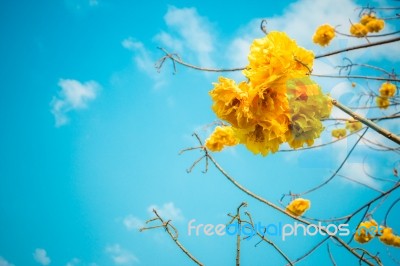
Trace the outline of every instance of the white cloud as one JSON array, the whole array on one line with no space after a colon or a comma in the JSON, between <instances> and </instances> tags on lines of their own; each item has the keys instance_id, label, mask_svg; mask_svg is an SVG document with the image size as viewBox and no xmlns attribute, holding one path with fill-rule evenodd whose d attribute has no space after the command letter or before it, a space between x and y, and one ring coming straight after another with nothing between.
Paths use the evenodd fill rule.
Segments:
<instances>
[{"instance_id":1,"label":"white cloud","mask_svg":"<svg viewBox=\"0 0 400 266\"><path fill-rule=\"evenodd\" d=\"M211 58L211 54L214 50L214 37L212 33L213 30L207 18L200 16L195 8L177 8L173 6L170 6L164 18L170 32L171 33L161 32L155 36L155 39L161 42L167 48L171 49L175 52L183 52L182 48L195 54L200 65L205 66L213 66L214 64ZM185 56L187 55L185 50Z\"/></svg>"},{"instance_id":2,"label":"white cloud","mask_svg":"<svg viewBox=\"0 0 400 266\"><path fill-rule=\"evenodd\" d=\"M183 51L183 41L175 38L170 34L166 32L162 31L161 32L157 34L154 38L154 39L170 49L171 49L171 52L180 53Z\"/></svg>"},{"instance_id":3,"label":"white cloud","mask_svg":"<svg viewBox=\"0 0 400 266\"><path fill-rule=\"evenodd\" d=\"M99 4L100 3L96 0L89 0L89 6L98 6Z\"/></svg>"},{"instance_id":4,"label":"white cloud","mask_svg":"<svg viewBox=\"0 0 400 266\"><path fill-rule=\"evenodd\" d=\"M43 265L49 265L51 263L51 259L48 256L46 250L40 248L36 249L32 256L34 257L35 261Z\"/></svg>"},{"instance_id":5,"label":"white cloud","mask_svg":"<svg viewBox=\"0 0 400 266\"><path fill-rule=\"evenodd\" d=\"M376 189L380 189L381 185L378 181L372 178L365 173L373 173L371 166L368 163L364 162L347 162L345 167L343 168L342 172L344 176ZM358 186L357 184L349 180L345 179L344 183L345 182L350 182Z\"/></svg>"},{"instance_id":6,"label":"white cloud","mask_svg":"<svg viewBox=\"0 0 400 266\"><path fill-rule=\"evenodd\" d=\"M74 266L79 265L81 261L77 258L74 258L65 265L67 266Z\"/></svg>"},{"instance_id":7,"label":"white cloud","mask_svg":"<svg viewBox=\"0 0 400 266\"><path fill-rule=\"evenodd\" d=\"M327 23L335 26L342 25L337 29L341 32L349 34L350 20L354 22L358 21L358 12L354 9L358 6L351 0L337 0L334 5L329 1L300 0L293 3L287 7L282 15L266 18L267 22L267 31L284 31L300 45L309 49L313 49L317 55L329 51L366 43L364 38L361 39L338 36L332 41L330 47L322 48L312 42L312 35L318 26ZM264 34L260 29L260 23L263 18L255 18L239 30L236 37L228 44L226 56L230 66L241 67L247 65L247 56L251 42L256 38L261 38ZM400 47L397 43L393 43L368 49L368 59L386 59L392 61L399 59L391 55L400 53ZM315 73L322 74L334 71L331 66L335 66L341 63L343 55L335 57L331 57L323 59L325 65L317 64L322 61L317 59L314 67ZM362 50L348 52L350 57L355 61L366 55L366 49ZM383 32L391 32L396 29L392 25L388 24ZM374 39L369 40L374 42ZM328 72L326 68L328 65ZM337 70L333 72L337 73Z\"/></svg>"},{"instance_id":8,"label":"white cloud","mask_svg":"<svg viewBox=\"0 0 400 266\"><path fill-rule=\"evenodd\" d=\"M180 209L176 207L175 206L173 202L170 202L163 204L162 207L156 206L158 205L153 205L149 206L148 211L149 213L153 214L153 210L154 208L157 212L163 219L175 221L183 221L184 219L181 209Z\"/></svg>"},{"instance_id":9,"label":"white cloud","mask_svg":"<svg viewBox=\"0 0 400 266\"><path fill-rule=\"evenodd\" d=\"M140 219L132 215L129 215L123 219L123 223L125 227L129 230L133 230L133 229L137 230L143 227L144 226L144 222Z\"/></svg>"},{"instance_id":10,"label":"white cloud","mask_svg":"<svg viewBox=\"0 0 400 266\"><path fill-rule=\"evenodd\" d=\"M156 71L155 63L158 59L153 56L152 54L145 46L142 42L138 41L131 37L123 40L121 44L124 48L133 52L134 53L133 60L135 64L138 68L149 76L154 82L154 89L157 89L163 86L165 82L162 75Z\"/></svg>"},{"instance_id":11,"label":"white cloud","mask_svg":"<svg viewBox=\"0 0 400 266\"><path fill-rule=\"evenodd\" d=\"M50 104L52 108L51 111L55 118L55 123L57 127L67 124L69 120L67 113L73 110L77 110L86 108L88 103L96 98L100 85L94 81L90 81L83 83L76 80L70 79L61 79L58 84L61 88L61 90L58 94L58 96L54 96Z\"/></svg>"},{"instance_id":12,"label":"white cloud","mask_svg":"<svg viewBox=\"0 0 400 266\"><path fill-rule=\"evenodd\" d=\"M124 249L118 244L113 244L115 245L110 245L106 247L106 253L110 255L115 265L133 265L139 261L137 257L133 255L130 251Z\"/></svg>"},{"instance_id":13,"label":"white cloud","mask_svg":"<svg viewBox=\"0 0 400 266\"><path fill-rule=\"evenodd\" d=\"M0 266L13 266L15 265L10 263L1 256L0 257Z\"/></svg>"}]
</instances>

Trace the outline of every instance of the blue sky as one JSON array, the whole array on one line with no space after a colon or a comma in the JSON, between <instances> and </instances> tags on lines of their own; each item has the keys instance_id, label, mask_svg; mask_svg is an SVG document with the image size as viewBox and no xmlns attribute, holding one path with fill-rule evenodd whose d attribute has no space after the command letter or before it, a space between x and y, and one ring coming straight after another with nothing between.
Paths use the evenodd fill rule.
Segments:
<instances>
[{"instance_id":1,"label":"blue sky","mask_svg":"<svg viewBox=\"0 0 400 266\"><path fill-rule=\"evenodd\" d=\"M321 48L310 42L314 29L322 23L341 24L344 33L348 28L348 19L357 20L356 4L348 0L335 1L336 5L308 0L264 2L246 1L233 4L226 1L166 1L150 2L98 0L1 1L0 6L0 32L3 37L0 43L1 73L0 121L3 126L0 143L0 266L39 265L191 265L189 261L162 230L139 233L136 227L152 216L149 210L155 208L172 219L179 230L181 240L205 265L232 265L234 261L235 240L231 237L190 237L186 234L188 220L195 219L200 223L227 223L227 212L233 212L243 200L249 203L248 210L261 221L268 223L289 222L286 217L269 209L238 191L212 167L207 174L201 173L203 163L190 174L185 171L201 154L197 152L178 155L179 150L197 145L191 133L196 130L205 139L212 129L206 126L216 120L208 93L218 75L178 67L176 74L168 61L158 74L153 65L163 55L158 46L180 54L183 59L198 65L217 67L245 66L250 41L263 36L259 28L260 18L268 18L268 29L285 31L299 43L317 54L353 45L363 41L338 38L327 48ZM355 140L354 136L326 148L301 152L283 152L263 157L253 155L243 147L235 147L216 155L217 159L237 180L264 197L277 203L283 193L300 192L325 180L340 162ZM331 184L309 195L313 207L309 212L309 216L325 218L345 215L379 193L337 177ZM363 142L355 151L342 173L382 190L388 189L391 184L377 182L363 173L363 167L373 175L393 179L392 170L399 154L373 151ZM400 63L392 54L400 54L399 45L388 45L369 51L354 52L315 62L314 73L335 73L334 66L340 64L344 55L363 62L375 63L390 70ZM360 91L379 86L379 82L360 82L355 93L348 81L316 79L327 93L351 103ZM250 240L243 249L243 265L264 265L272 260L276 266L285 263L267 244L254 248L255 240ZM316 237L303 240L299 237L287 241L275 240L294 260L320 239ZM359 262L348 253L331 243L333 253L339 265ZM329 259L324 245L301 265L316 265ZM374 252L381 251L387 266L393 263L378 240L365 246ZM399 215L400 208L397 204L388 220L400 234ZM399 133L399 125L386 120L381 125ZM367 137L390 145L394 145L371 132ZM386 207L400 195L396 191L384 202ZM373 216L381 221L386 211L384 207ZM386 32L399 28L399 24L389 23ZM331 141L328 131L318 143ZM226 74L238 80L243 79L240 73ZM364 115L381 115L382 111L376 110ZM332 117L347 117L335 110ZM355 228L358 217L350 224Z\"/></svg>"}]
</instances>

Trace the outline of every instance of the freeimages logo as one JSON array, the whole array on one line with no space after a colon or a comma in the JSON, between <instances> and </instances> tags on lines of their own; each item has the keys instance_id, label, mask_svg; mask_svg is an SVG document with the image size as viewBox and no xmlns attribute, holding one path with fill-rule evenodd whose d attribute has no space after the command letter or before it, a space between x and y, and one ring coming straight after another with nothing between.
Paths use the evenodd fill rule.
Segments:
<instances>
[{"instance_id":1,"label":"freeimages logo","mask_svg":"<svg viewBox=\"0 0 400 266\"><path fill-rule=\"evenodd\" d=\"M367 235L368 234L372 236L373 237L380 231L384 229L384 227L380 225L376 226L370 226L368 227L363 225L363 226L358 227L355 233L356 234L360 236L360 235L365 234Z\"/></svg>"},{"instance_id":2,"label":"freeimages logo","mask_svg":"<svg viewBox=\"0 0 400 266\"><path fill-rule=\"evenodd\" d=\"M334 235L347 236L351 233L348 228L349 224L330 224L324 227L319 221L318 225L313 224L309 225L306 225L295 222L292 224L275 223L263 224L260 222L254 224L254 226L246 223L240 224L236 222L228 225L222 224L212 225L214 224L204 224L200 223L195 225L196 219L191 219L188 224L188 235L190 236L194 235L198 236L201 234L208 236L216 235L220 236L227 235L235 236L238 235L245 236L248 241L257 234L269 236L280 236L283 241L289 236L305 235L314 236L318 234L323 236L326 235Z\"/></svg>"}]
</instances>

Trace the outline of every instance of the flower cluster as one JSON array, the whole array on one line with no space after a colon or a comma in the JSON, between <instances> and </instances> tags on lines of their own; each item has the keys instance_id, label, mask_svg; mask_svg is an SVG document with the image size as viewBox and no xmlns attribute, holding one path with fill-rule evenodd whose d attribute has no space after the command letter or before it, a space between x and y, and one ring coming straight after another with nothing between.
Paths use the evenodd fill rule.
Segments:
<instances>
[{"instance_id":1,"label":"flower cluster","mask_svg":"<svg viewBox=\"0 0 400 266\"><path fill-rule=\"evenodd\" d=\"M359 23L355 23L351 25L350 32L351 34L356 37L364 37L369 33L379 32L380 31L384 28L385 24L384 20L382 19L377 18L375 14L373 13L369 13L371 14L364 14L361 18Z\"/></svg>"},{"instance_id":2,"label":"flower cluster","mask_svg":"<svg viewBox=\"0 0 400 266\"><path fill-rule=\"evenodd\" d=\"M319 26L313 36L313 42L322 46L326 46L329 45L330 41L335 37L335 30L331 25L327 24L322 24L324 25Z\"/></svg>"},{"instance_id":3,"label":"flower cluster","mask_svg":"<svg viewBox=\"0 0 400 266\"><path fill-rule=\"evenodd\" d=\"M237 83L233 80L221 76L216 84L214 82L214 88L209 93L213 101L212 109L220 119L224 120L230 124L235 135L241 143L254 153L266 156L270 152L276 152L281 144L286 142L293 148L299 148L305 144L312 145L315 139L319 137L323 129L320 119L329 116L331 108L329 100L322 92L320 87L308 77L315 57L313 53L299 46L283 32L271 32L263 38L254 40L250 48L250 53L248 57L249 63L243 73L249 81Z\"/></svg>"},{"instance_id":4,"label":"flower cluster","mask_svg":"<svg viewBox=\"0 0 400 266\"><path fill-rule=\"evenodd\" d=\"M389 82L386 82L382 84L379 90L379 95L376 99L376 103L380 109L387 109L390 104L389 98L394 96L396 92L396 86L393 84Z\"/></svg>"},{"instance_id":5,"label":"flower cluster","mask_svg":"<svg viewBox=\"0 0 400 266\"><path fill-rule=\"evenodd\" d=\"M311 204L309 200L301 198L298 198L290 202L290 204L286 207L286 211L292 214L292 215L299 216L303 215L310 207Z\"/></svg>"},{"instance_id":6,"label":"flower cluster","mask_svg":"<svg viewBox=\"0 0 400 266\"><path fill-rule=\"evenodd\" d=\"M368 242L373 239L378 232L378 225L376 221L372 219L371 220L360 223L359 228L358 226L357 231L354 235L354 240L358 242L363 244Z\"/></svg>"},{"instance_id":7,"label":"flower cluster","mask_svg":"<svg viewBox=\"0 0 400 266\"><path fill-rule=\"evenodd\" d=\"M354 236L355 241L362 244L366 243L370 241L377 236L381 242L387 245L396 247L400 247L400 236L394 234L392 228L384 226L379 226L375 220L371 219L371 220L363 222L359 226Z\"/></svg>"},{"instance_id":8,"label":"flower cluster","mask_svg":"<svg viewBox=\"0 0 400 266\"><path fill-rule=\"evenodd\" d=\"M205 145L209 150L214 151L220 151L226 146L232 146L237 145L238 141L234 134L232 127L228 126L217 126L214 131L211 135L206 141Z\"/></svg>"},{"instance_id":9,"label":"flower cluster","mask_svg":"<svg viewBox=\"0 0 400 266\"><path fill-rule=\"evenodd\" d=\"M400 247L400 236L393 234L393 229L389 227L384 227L379 238L381 242L387 245L398 247Z\"/></svg>"},{"instance_id":10,"label":"flower cluster","mask_svg":"<svg viewBox=\"0 0 400 266\"><path fill-rule=\"evenodd\" d=\"M354 120L353 119L351 120L346 121L345 126L345 128L341 128L335 129L331 131L331 135L336 138L342 138L346 136L347 134L347 130L351 133L357 132L358 131L362 128L362 124L360 121Z\"/></svg>"}]
</instances>

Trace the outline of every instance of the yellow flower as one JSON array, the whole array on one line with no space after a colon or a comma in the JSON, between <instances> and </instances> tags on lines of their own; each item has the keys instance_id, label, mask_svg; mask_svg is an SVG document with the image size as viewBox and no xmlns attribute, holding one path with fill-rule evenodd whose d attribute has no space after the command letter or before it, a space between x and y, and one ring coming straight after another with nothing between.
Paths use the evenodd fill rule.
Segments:
<instances>
[{"instance_id":1,"label":"yellow flower","mask_svg":"<svg viewBox=\"0 0 400 266\"><path fill-rule=\"evenodd\" d=\"M327 46L330 42L335 36L335 30L332 26L328 24L324 24L324 25L319 26L313 36L313 42L322 46Z\"/></svg>"},{"instance_id":2,"label":"yellow flower","mask_svg":"<svg viewBox=\"0 0 400 266\"><path fill-rule=\"evenodd\" d=\"M353 81L351 85L354 89L356 87L356 83L354 82Z\"/></svg>"},{"instance_id":3,"label":"yellow flower","mask_svg":"<svg viewBox=\"0 0 400 266\"><path fill-rule=\"evenodd\" d=\"M309 200L301 198L298 198L289 203L291 204L286 207L286 211L294 215L295 216L299 216L303 215L305 211L307 211L310 207L311 204Z\"/></svg>"},{"instance_id":4,"label":"yellow flower","mask_svg":"<svg viewBox=\"0 0 400 266\"><path fill-rule=\"evenodd\" d=\"M287 141L290 147L294 148L294 149L302 147L305 143L309 146L314 145L314 140L319 137L324 128L322 124L321 119L329 116L332 106L329 100L323 93L319 85L308 77L303 77L305 78L291 80L288 82L287 89L287 94L289 99L290 115L290 130Z\"/></svg>"},{"instance_id":5,"label":"yellow flower","mask_svg":"<svg viewBox=\"0 0 400 266\"><path fill-rule=\"evenodd\" d=\"M346 130L347 129L334 129L333 131L332 129L331 135L336 138L340 138L345 137L347 133Z\"/></svg>"},{"instance_id":6,"label":"yellow flower","mask_svg":"<svg viewBox=\"0 0 400 266\"><path fill-rule=\"evenodd\" d=\"M250 53L248 57L249 63L243 73L255 87L261 84L270 84L272 83L285 84L287 79L307 75L310 71L312 67L314 58L313 52L298 46L296 42L288 37L285 32L277 32L273 31L263 38L257 39L254 40L250 48Z\"/></svg>"},{"instance_id":7,"label":"yellow flower","mask_svg":"<svg viewBox=\"0 0 400 266\"><path fill-rule=\"evenodd\" d=\"M235 136L232 127L228 126L217 126L214 131L211 135L206 141L205 146L210 150L215 152L217 151L221 151L224 147L225 146L233 146L238 144L238 140Z\"/></svg>"},{"instance_id":8,"label":"yellow flower","mask_svg":"<svg viewBox=\"0 0 400 266\"><path fill-rule=\"evenodd\" d=\"M286 133L288 129L289 119L283 115L272 120L257 124L253 127L242 129L235 129L235 133L238 138L240 143L243 144L251 151L255 154L261 154L264 156L268 155L270 152L274 153L278 151L280 145L286 141Z\"/></svg>"},{"instance_id":9,"label":"yellow flower","mask_svg":"<svg viewBox=\"0 0 400 266\"><path fill-rule=\"evenodd\" d=\"M310 146L314 143L314 139L318 138L323 129L321 118L328 117L331 109L331 105L319 86L308 77L309 73L313 64L314 56L312 52L300 47L283 32L271 32L266 37L254 40L250 48L249 63L243 73L248 78L247 82L237 83L230 79L221 77L209 93L213 101L212 109L220 119L224 120L231 124L234 134L238 139L239 143L245 145L252 153L265 155L278 151L281 144L287 142L294 148L298 148L306 144Z\"/></svg>"},{"instance_id":10,"label":"yellow flower","mask_svg":"<svg viewBox=\"0 0 400 266\"><path fill-rule=\"evenodd\" d=\"M348 120L350 121L346 121L346 129L350 131L352 133L357 131L361 129L362 127L362 123L360 121L354 120Z\"/></svg>"},{"instance_id":11,"label":"yellow flower","mask_svg":"<svg viewBox=\"0 0 400 266\"><path fill-rule=\"evenodd\" d=\"M366 25L371 21L376 19L376 15L373 13L369 14L365 14L361 17L360 22L362 25Z\"/></svg>"},{"instance_id":12,"label":"yellow flower","mask_svg":"<svg viewBox=\"0 0 400 266\"><path fill-rule=\"evenodd\" d=\"M387 109L389 107L390 103L389 99L386 97L377 97L376 99L376 103L379 108L382 109Z\"/></svg>"},{"instance_id":13,"label":"yellow flower","mask_svg":"<svg viewBox=\"0 0 400 266\"><path fill-rule=\"evenodd\" d=\"M379 90L380 96L383 97L393 97L395 95L396 91L396 86L394 84L387 82L386 82L382 84Z\"/></svg>"},{"instance_id":14,"label":"yellow flower","mask_svg":"<svg viewBox=\"0 0 400 266\"><path fill-rule=\"evenodd\" d=\"M393 234L393 232L392 228L388 227L384 227L382 231L382 235L379 237L380 241L387 245L398 247L400 247L400 236Z\"/></svg>"},{"instance_id":15,"label":"yellow flower","mask_svg":"<svg viewBox=\"0 0 400 266\"><path fill-rule=\"evenodd\" d=\"M371 219L371 220L360 223L355 234L354 235L354 239L359 243L363 244L368 242L375 237L375 236L378 231L378 225L375 220Z\"/></svg>"},{"instance_id":16,"label":"yellow flower","mask_svg":"<svg viewBox=\"0 0 400 266\"><path fill-rule=\"evenodd\" d=\"M364 37L368 34L368 30L367 27L360 23L356 23L352 25L350 29L350 33L354 36L359 38Z\"/></svg>"},{"instance_id":17,"label":"yellow flower","mask_svg":"<svg viewBox=\"0 0 400 266\"><path fill-rule=\"evenodd\" d=\"M374 19L370 21L365 25L369 32L378 32L382 30L384 28L385 24L384 20L380 19Z\"/></svg>"},{"instance_id":18,"label":"yellow flower","mask_svg":"<svg viewBox=\"0 0 400 266\"><path fill-rule=\"evenodd\" d=\"M213 110L219 118L228 122L236 127L245 127L250 126L254 124L253 118L249 108L248 89L248 84L244 82L239 83L238 85L232 80L224 77L220 77L218 83L214 83L214 89L209 92L210 95L214 103L212 107Z\"/></svg>"}]
</instances>

